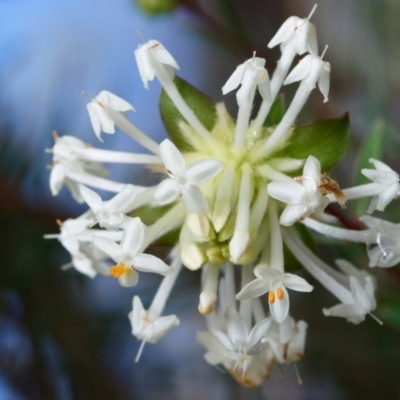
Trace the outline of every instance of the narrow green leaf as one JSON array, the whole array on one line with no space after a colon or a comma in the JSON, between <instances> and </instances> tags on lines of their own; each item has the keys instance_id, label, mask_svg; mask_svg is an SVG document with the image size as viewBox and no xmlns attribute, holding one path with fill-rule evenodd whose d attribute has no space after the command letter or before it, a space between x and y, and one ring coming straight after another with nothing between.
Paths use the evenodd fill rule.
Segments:
<instances>
[{"instance_id":1,"label":"narrow green leaf","mask_svg":"<svg viewBox=\"0 0 400 400\"><path fill-rule=\"evenodd\" d=\"M384 145L385 129L385 122L380 117L374 121L361 145L360 149L357 155L355 165L355 185L360 185L371 182L370 180L361 174L361 168L373 168L372 164L369 161L370 158L381 159ZM360 199L352 203L354 211L358 215L364 214L370 201L369 199Z\"/></svg>"},{"instance_id":2,"label":"narrow green leaf","mask_svg":"<svg viewBox=\"0 0 400 400\"><path fill-rule=\"evenodd\" d=\"M295 127L292 135L289 140L289 145L276 155L276 157L283 156L301 159L305 159L310 155L314 156L321 162L321 171L325 172L331 169L345 154L349 144L349 136L350 132L349 117L347 113L341 118L318 121L311 124L299 125ZM295 172L295 175L301 173L301 170Z\"/></svg>"},{"instance_id":3,"label":"narrow green leaf","mask_svg":"<svg viewBox=\"0 0 400 400\"><path fill-rule=\"evenodd\" d=\"M285 99L283 94L278 96L272 105L268 114L263 124L263 126L267 127L268 126L278 125L279 123L282 119L284 115L286 110L285 103Z\"/></svg>"},{"instance_id":4,"label":"narrow green leaf","mask_svg":"<svg viewBox=\"0 0 400 400\"><path fill-rule=\"evenodd\" d=\"M194 112L197 117L207 130L211 131L215 124L217 116L214 103L203 93L179 77L175 77L174 82L179 92L188 105ZM159 104L161 116L165 127L172 140L181 151L188 151L192 150L191 146L183 135L179 127L179 121L186 121L164 90L162 90Z\"/></svg>"}]
</instances>

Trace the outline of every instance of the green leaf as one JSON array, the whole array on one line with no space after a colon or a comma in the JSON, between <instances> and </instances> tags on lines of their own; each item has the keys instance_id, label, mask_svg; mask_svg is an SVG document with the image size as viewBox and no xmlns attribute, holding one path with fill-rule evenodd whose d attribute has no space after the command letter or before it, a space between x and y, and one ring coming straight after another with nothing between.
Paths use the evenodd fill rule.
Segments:
<instances>
[{"instance_id":1,"label":"green leaf","mask_svg":"<svg viewBox=\"0 0 400 400\"><path fill-rule=\"evenodd\" d=\"M349 144L349 136L350 132L349 117L346 112L341 118L318 121L314 123L296 126L289 140L289 145L276 155L276 157L282 156L291 157L299 159L305 159L310 155L314 156L321 162L321 171L325 172L329 170L338 163L338 162L345 154ZM301 170L295 172L295 175L301 174Z\"/></svg>"},{"instance_id":2,"label":"green leaf","mask_svg":"<svg viewBox=\"0 0 400 400\"><path fill-rule=\"evenodd\" d=\"M263 124L263 126L267 127L268 126L278 125L282 119L284 115L286 110L285 103L284 95L279 95L276 99L272 105L268 114Z\"/></svg>"},{"instance_id":3,"label":"green leaf","mask_svg":"<svg viewBox=\"0 0 400 400\"><path fill-rule=\"evenodd\" d=\"M207 130L211 131L215 124L217 116L215 105L206 95L179 77L175 77L174 82L179 92L188 105L194 112L197 117ZM189 151L193 149L188 141L183 135L179 127L179 121L186 121L164 90L162 90L159 104L161 116L165 127L175 145L182 151Z\"/></svg>"},{"instance_id":4,"label":"green leaf","mask_svg":"<svg viewBox=\"0 0 400 400\"><path fill-rule=\"evenodd\" d=\"M384 145L385 129L385 122L380 117L374 121L360 147L355 164L355 185L360 185L371 182L368 178L361 174L361 168L373 168L369 160L370 158L381 159ZM369 199L359 199L353 203L353 209L355 213L359 215L364 214L370 201Z\"/></svg>"}]
</instances>

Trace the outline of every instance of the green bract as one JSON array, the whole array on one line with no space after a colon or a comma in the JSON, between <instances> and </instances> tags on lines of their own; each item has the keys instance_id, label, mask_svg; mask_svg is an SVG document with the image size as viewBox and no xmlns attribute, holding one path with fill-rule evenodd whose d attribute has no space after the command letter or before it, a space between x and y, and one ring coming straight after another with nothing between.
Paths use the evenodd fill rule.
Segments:
<instances>
[{"instance_id":1,"label":"green bract","mask_svg":"<svg viewBox=\"0 0 400 400\"><path fill-rule=\"evenodd\" d=\"M215 105L205 94L201 92L181 78L175 76L174 82L179 92L188 105L194 112L197 117L207 130L211 131L215 124L217 115L216 114ZM179 126L179 121L185 121L185 119L175 106L165 91L162 90L159 103L161 116L165 127L172 140L181 151L189 151L193 149L191 147L187 142L183 136Z\"/></svg>"}]
</instances>

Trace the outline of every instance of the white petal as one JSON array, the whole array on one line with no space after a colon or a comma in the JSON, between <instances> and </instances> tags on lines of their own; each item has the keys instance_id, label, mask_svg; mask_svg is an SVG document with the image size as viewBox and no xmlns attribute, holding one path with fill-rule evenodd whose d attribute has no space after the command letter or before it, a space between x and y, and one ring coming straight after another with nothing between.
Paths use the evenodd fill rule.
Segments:
<instances>
[{"instance_id":1,"label":"white petal","mask_svg":"<svg viewBox=\"0 0 400 400\"><path fill-rule=\"evenodd\" d=\"M174 315L159 317L146 327L141 338L145 340L149 343L155 344L171 330L176 326L179 325L179 319Z\"/></svg>"},{"instance_id":2,"label":"white petal","mask_svg":"<svg viewBox=\"0 0 400 400\"><path fill-rule=\"evenodd\" d=\"M101 132L102 130L100 118L99 118L97 110L98 104L95 104L92 102L86 105L92 127L95 133L95 134L100 141L104 141L101 138Z\"/></svg>"},{"instance_id":3,"label":"white petal","mask_svg":"<svg viewBox=\"0 0 400 400\"><path fill-rule=\"evenodd\" d=\"M374 164L376 170L381 171L383 171L395 173L391 168L384 163L378 160L371 158L370 157L369 162L370 162Z\"/></svg>"},{"instance_id":4,"label":"white petal","mask_svg":"<svg viewBox=\"0 0 400 400\"><path fill-rule=\"evenodd\" d=\"M285 182L273 181L268 185L267 189L270 196L276 199L285 203L294 204L299 203L303 197L305 193L304 187L299 183L295 181Z\"/></svg>"},{"instance_id":5,"label":"white petal","mask_svg":"<svg viewBox=\"0 0 400 400\"><path fill-rule=\"evenodd\" d=\"M306 280L298 276L293 274L285 273L282 281L283 285L289 289L302 292L310 292L313 290L313 286L309 284Z\"/></svg>"},{"instance_id":6,"label":"white petal","mask_svg":"<svg viewBox=\"0 0 400 400\"><path fill-rule=\"evenodd\" d=\"M240 64L236 69L222 88L222 93L225 95L230 92L234 90L241 84L244 73L246 69L246 65L244 64Z\"/></svg>"},{"instance_id":7,"label":"white petal","mask_svg":"<svg viewBox=\"0 0 400 400\"><path fill-rule=\"evenodd\" d=\"M168 173L175 175L180 177L184 175L185 171L185 164L184 159L182 155L178 149L169 139L165 139L159 146L160 154L165 166Z\"/></svg>"},{"instance_id":8,"label":"white petal","mask_svg":"<svg viewBox=\"0 0 400 400\"><path fill-rule=\"evenodd\" d=\"M160 259L152 255L146 254L138 254L134 259L134 268L140 271L146 272L157 273L163 275L167 275L173 272L171 268Z\"/></svg>"},{"instance_id":9,"label":"white petal","mask_svg":"<svg viewBox=\"0 0 400 400\"><path fill-rule=\"evenodd\" d=\"M151 51L153 56L157 61L161 63L172 67L179 70L179 66L176 61L173 57L166 49L162 44L153 40L149 42L154 42L151 47L152 48L148 51Z\"/></svg>"},{"instance_id":10,"label":"white petal","mask_svg":"<svg viewBox=\"0 0 400 400\"><path fill-rule=\"evenodd\" d=\"M83 258L73 257L72 262L75 269L85 275L91 278L94 278L97 274L96 270L93 267L93 261L86 257Z\"/></svg>"},{"instance_id":11,"label":"white petal","mask_svg":"<svg viewBox=\"0 0 400 400\"><path fill-rule=\"evenodd\" d=\"M350 284L352 296L356 305L366 312L372 311L371 310L371 304L372 306L370 299L364 289L361 285L358 279L353 276L352 276L348 279L350 279Z\"/></svg>"},{"instance_id":12,"label":"white petal","mask_svg":"<svg viewBox=\"0 0 400 400\"><path fill-rule=\"evenodd\" d=\"M265 70L265 74L263 78L258 84L257 86L261 96L262 97L264 101L269 102L271 101L271 95L270 82L267 70Z\"/></svg>"},{"instance_id":13,"label":"white petal","mask_svg":"<svg viewBox=\"0 0 400 400\"><path fill-rule=\"evenodd\" d=\"M168 204L176 200L181 191L181 187L176 180L172 179L166 179L159 184L154 194L155 200L161 205Z\"/></svg>"},{"instance_id":14,"label":"white petal","mask_svg":"<svg viewBox=\"0 0 400 400\"><path fill-rule=\"evenodd\" d=\"M306 176L315 182L319 180L321 172L321 167L320 163L318 159L311 155L310 155L307 159L303 169L303 175Z\"/></svg>"},{"instance_id":15,"label":"white petal","mask_svg":"<svg viewBox=\"0 0 400 400\"><path fill-rule=\"evenodd\" d=\"M120 262L121 250L120 246L116 243L106 238L93 236L93 244L106 254L111 257L114 261L118 263Z\"/></svg>"},{"instance_id":16,"label":"white petal","mask_svg":"<svg viewBox=\"0 0 400 400\"><path fill-rule=\"evenodd\" d=\"M108 212L124 212L127 206L132 204L135 198L138 189L134 186L128 184L123 188L121 192L116 195L108 201L104 205Z\"/></svg>"},{"instance_id":17,"label":"white petal","mask_svg":"<svg viewBox=\"0 0 400 400\"><path fill-rule=\"evenodd\" d=\"M188 209L190 211L197 214L201 214L205 213L208 209L208 205L201 191L197 186L193 185L186 185L183 189L182 196L182 200L185 205Z\"/></svg>"},{"instance_id":18,"label":"white petal","mask_svg":"<svg viewBox=\"0 0 400 400\"><path fill-rule=\"evenodd\" d=\"M236 345L241 342L247 341L248 331L246 326L242 318L238 312L232 307L228 307L225 312L226 327L229 338L234 345Z\"/></svg>"},{"instance_id":19,"label":"white petal","mask_svg":"<svg viewBox=\"0 0 400 400\"><path fill-rule=\"evenodd\" d=\"M303 80L305 78L309 75L313 60L313 56L309 55L308 55L302 59L290 73L286 78L284 82L284 85L290 84L294 82Z\"/></svg>"},{"instance_id":20,"label":"white petal","mask_svg":"<svg viewBox=\"0 0 400 400\"><path fill-rule=\"evenodd\" d=\"M380 211L384 211L387 205L393 200L399 196L400 187L398 183L396 183L391 185L382 191L379 196L379 199L377 204L376 209Z\"/></svg>"},{"instance_id":21,"label":"white petal","mask_svg":"<svg viewBox=\"0 0 400 400\"><path fill-rule=\"evenodd\" d=\"M152 81L155 76L155 72L154 68L151 64L148 53L147 54L147 49L144 45L140 44L134 53L137 64L138 65L139 73L146 89L148 89L148 81Z\"/></svg>"},{"instance_id":22,"label":"white petal","mask_svg":"<svg viewBox=\"0 0 400 400\"><path fill-rule=\"evenodd\" d=\"M362 322L365 318L365 314L361 312L361 310L354 304L339 304L329 309L323 309L324 316L333 316L342 317L347 319L354 323L358 323Z\"/></svg>"},{"instance_id":23,"label":"white petal","mask_svg":"<svg viewBox=\"0 0 400 400\"><path fill-rule=\"evenodd\" d=\"M214 329L212 329L212 332L214 335L224 347L230 350L235 350L235 348L234 346L228 337L222 332L218 330Z\"/></svg>"},{"instance_id":24,"label":"white petal","mask_svg":"<svg viewBox=\"0 0 400 400\"><path fill-rule=\"evenodd\" d=\"M57 164L52 167L52 169L50 175L50 180L49 182L51 191L53 196L59 195L58 194L62 187L63 186L66 175L65 174L65 170L62 164Z\"/></svg>"},{"instance_id":25,"label":"white petal","mask_svg":"<svg viewBox=\"0 0 400 400\"><path fill-rule=\"evenodd\" d=\"M321 73L318 80L318 86L320 90L324 97L324 103L328 101L329 100L328 95L329 97L330 81L330 73L331 67L330 69L330 64L326 62L324 62L321 71Z\"/></svg>"},{"instance_id":26,"label":"white petal","mask_svg":"<svg viewBox=\"0 0 400 400\"><path fill-rule=\"evenodd\" d=\"M256 279L250 282L237 294L236 299L239 300L243 300L261 296L262 295L266 293L270 290L270 285L265 281L267 280L260 278L262 279Z\"/></svg>"},{"instance_id":27,"label":"white petal","mask_svg":"<svg viewBox=\"0 0 400 400\"><path fill-rule=\"evenodd\" d=\"M285 226L289 226L293 225L296 221L300 220L307 212L308 211L308 207L300 204L301 205L290 205L285 208L280 217L280 224Z\"/></svg>"},{"instance_id":28,"label":"white petal","mask_svg":"<svg viewBox=\"0 0 400 400\"><path fill-rule=\"evenodd\" d=\"M143 224L139 218L134 218L126 225L124 232L121 242L121 252L125 254L129 254L133 259L136 255L142 245L144 238L144 228Z\"/></svg>"},{"instance_id":29,"label":"white petal","mask_svg":"<svg viewBox=\"0 0 400 400\"><path fill-rule=\"evenodd\" d=\"M278 45L287 41L291 36L294 32L296 27L299 23L299 19L302 23L304 21L295 16L292 16L287 19L281 26L274 36L270 41L267 46L270 48L272 48Z\"/></svg>"},{"instance_id":30,"label":"white petal","mask_svg":"<svg viewBox=\"0 0 400 400\"><path fill-rule=\"evenodd\" d=\"M132 334L136 336L138 334L142 331L144 325L144 321L143 316L145 315L145 311L139 296L134 296L133 301L133 306L132 310L128 315L131 324L132 330Z\"/></svg>"},{"instance_id":31,"label":"white petal","mask_svg":"<svg viewBox=\"0 0 400 400\"><path fill-rule=\"evenodd\" d=\"M271 318L267 318L257 323L252 329L249 336L248 341L250 346L253 346L260 342L262 338L268 330L270 327L272 323L272 319Z\"/></svg>"},{"instance_id":32,"label":"white petal","mask_svg":"<svg viewBox=\"0 0 400 400\"><path fill-rule=\"evenodd\" d=\"M93 212L97 212L102 206L102 200L100 196L97 193L90 189L82 185L81 184L80 191L82 196L84 200L87 204L92 210Z\"/></svg>"},{"instance_id":33,"label":"white petal","mask_svg":"<svg viewBox=\"0 0 400 400\"><path fill-rule=\"evenodd\" d=\"M270 311L274 319L279 323L283 321L288 316L289 310L289 296L287 291L284 286L280 286L281 291L282 290L283 294L283 298L280 300L276 298L274 302L269 304Z\"/></svg>"},{"instance_id":34,"label":"white petal","mask_svg":"<svg viewBox=\"0 0 400 400\"><path fill-rule=\"evenodd\" d=\"M217 175L222 171L223 167L223 163L217 159L208 158L196 162L189 165L184 175L187 180L188 184L200 184L205 182L209 180Z\"/></svg>"},{"instance_id":35,"label":"white petal","mask_svg":"<svg viewBox=\"0 0 400 400\"><path fill-rule=\"evenodd\" d=\"M134 269L130 268L128 270L121 275L118 279L119 282L121 286L126 287L131 287L136 286L139 280L139 274Z\"/></svg>"},{"instance_id":36,"label":"white petal","mask_svg":"<svg viewBox=\"0 0 400 400\"><path fill-rule=\"evenodd\" d=\"M108 106L114 110L118 111L123 112L130 110L134 111L134 110L133 106L126 101L110 92L106 91L101 91L97 97L96 98L99 102L103 104Z\"/></svg>"}]
</instances>

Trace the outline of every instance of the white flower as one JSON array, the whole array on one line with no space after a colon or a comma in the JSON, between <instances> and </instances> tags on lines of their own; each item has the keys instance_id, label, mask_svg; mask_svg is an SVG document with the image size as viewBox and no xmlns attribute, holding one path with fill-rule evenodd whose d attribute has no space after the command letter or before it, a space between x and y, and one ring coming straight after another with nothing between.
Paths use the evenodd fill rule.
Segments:
<instances>
[{"instance_id":1,"label":"white flower","mask_svg":"<svg viewBox=\"0 0 400 400\"><path fill-rule=\"evenodd\" d=\"M140 340L144 340L146 342L155 344L172 329L179 324L179 319L174 315L160 317L160 316L145 310L139 296L134 296L133 301L133 309L128 315L132 328L132 334Z\"/></svg>"},{"instance_id":2,"label":"white flower","mask_svg":"<svg viewBox=\"0 0 400 400\"><path fill-rule=\"evenodd\" d=\"M366 215L359 218L363 223L376 232L376 242L368 244L367 251L370 261L369 266L374 267L376 266L385 268L394 266L400 262L400 224L396 224L376 218L375 218Z\"/></svg>"},{"instance_id":3,"label":"white flower","mask_svg":"<svg viewBox=\"0 0 400 400\"><path fill-rule=\"evenodd\" d=\"M268 193L271 197L288 204L280 218L280 224L287 226L293 225L298 219L303 219L314 213L321 213L329 203L329 199L320 193L319 186L321 173L320 170L320 162L314 157L310 155L305 163L302 176L296 180L301 179L302 183L294 181L273 181L268 186Z\"/></svg>"},{"instance_id":4,"label":"white flower","mask_svg":"<svg viewBox=\"0 0 400 400\"><path fill-rule=\"evenodd\" d=\"M290 316L288 316L280 323L274 323L266 336L265 340L271 347L278 363L292 363L304 358L306 333L307 329L307 323L301 320L296 323L294 319Z\"/></svg>"},{"instance_id":5,"label":"white flower","mask_svg":"<svg viewBox=\"0 0 400 400\"><path fill-rule=\"evenodd\" d=\"M207 211L208 207L207 203L201 191L197 185L208 181L221 172L223 165L221 161L209 158L198 161L190 165L186 169L184 159L182 155L173 143L166 138L160 145L160 154L170 179L166 179L159 184L154 196L156 201L160 204L168 204L181 197L183 202L190 212L201 214Z\"/></svg>"},{"instance_id":6,"label":"white flower","mask_svg":"<svg viewBox=\"0 0 400 400\"><path fill-rule=\"evenodd\" d=\"M309 54L303 58L287 77L284 82L285 85L298 81L302 81L309 92L314 89L317 83L320 90L324 97L324 102L328 101L330 82L330 74L331 68L329 63L322 61L322 57L313 54Z\"/></svg>"},{"instance_id":7,"label":"white flower","mask_svg":"<svg viewBox=\"0 0 400 400\"><path fill-rule=\"evenodd\" d=\"M107 91L101 91L87 106L87 108L92 126L95 133L99 140L102 141L101 136L102 131L109 134L115 133L114 122L107 112L107 108L120 112L125 112L130 110L134 111L134 108L129 103L117 96Z\"/></svg>"},{"instance_id":8,"label":"white flower","mask_svg":"<svg viewBox=\"0 0 400 400\"><path fill-rule=\"evenodd\" d=\"M214 328L212 331L216 338L228 349L235 352L240 356L257 355L263 350L265 346L261 341L268 330L272 322L271 318L267 318L259 322L251 329L250 334L245 323L240 315L233 307L229 306L224 313L225 318L227 334ZM245 358L243 370L246 371L246 360Z\"/></svg>"},{"instance_id":9,"label":"white flower","mask_svg":"<svg viewBox=\"0 0 400 400\"><path fill-rule=\"evenodd\" d=\"M168 265L158 258L152 255L139 253L143 243L145 234L143 225L139 218L134 218L125 228L120 245L109 239L95 236L92 241L97 247L110 256L117 264L111 268L110 273L113 277L118 278L121 285L127 287L134 286L138 283L139 276L135 269L145 272L157 273L162 275L166 275L172 271Z\"/></svg>"},{"instance_id":10,"label":"white flower","mask_svg":"<svg viewBox=\"0 0 400 400\"><path fill-rule=\"evenodd\" d=\"M94 173L98 176L104 176L108 173L101 163L84 161L79 159L74 152L74 148L84 149L88 147L84 142L74 137L66 135L61 137L55 132L53 134L55 141L53 148L47 151L53 153L53 165L50 175L49 184L53 196L57 196L63 186L63 185L67 186L75 200L79 203L83 203L83 199L80 193L80 185L68 176L69 173L84 174L88 172Z\"/></svg>"},{"instance_id":11,"label":"white flower","mask_svg":"<svg viewBox=\"0 0 400 400\"><path fill-rule=\"evenodd\" d=\"M371 313L376 307L376 302L374 294L375 289L373 279L369 276L365 277L365 283L363 286L358 278L354 276L350 276L349 280L350 284L352 301L351 303L343 304L339 304L329 309L323 309L324 316L336 316L345 318L350 322L357 324L361 322L365 319L366 314Z\"/></svg>"},{"instance_id":12,"label":"white flower","mask_svg":"<svg viewBox=\"0 0 400 400\"><path fill-rule=\"evenodd\" d=\"M380 161L371 158L369 161L374 164L376 170L368 169L362 169L361 173L381 187L381 190L378 196L374 196L372 199L367 212L371 213L375 210L384 211L386 207L393 199L399 198L400 192L399 175L385 164Z\"/></svg>"},{"instance_id":13,"label":"white flower","mask_svg":"<svg viewBox=\"0 0 400 400\"><path fill-rule=\"evenodd\" d=\"M237 68L222 88L222 91L224 95L235 89L241 84L241 87L236 94L238 105L242 106L247 103L252 104L254 95L254 88L257 86L262 97L266 102L271 100L270 84L267 70L264 68L265 64L265 59L253 57L237 67Z\"/></svg>"},{"instance_id":14,"label":"white flower","mask_svg":"<svg viewBox=\"0 0 400 400\"><path fill-rule=\"evenodd\" d=\"M307 52L318 53L318 48L316 30L314 25L307 19L300 18L295 16L292 16L285 21L268 44L269 49L281 44L282 53L287 45L293 44L298 54L301 55Z\"/></svg>"},{"instance_id":15,"label":"white flower","mask_svg":"<svg viewBox=\"0 0 400 400\"><path fill-rule=\"evenodd\" d=\"M135 51L135 56L141 78L146 89L148 89L148 81L152 81L157 74L158 76L159 67L163 66L172 79L174 74L173 69L179 69L179 66L172 56L161 43L155 40L151 40L144 44L140 44Z\"/></svg>"},{"instance_id":16,"label":"white flower","mask_svg":"<svg viewBox=\"0 0 400 400\"><path fill-rule=\"evenodd\" d=\"M97 221L101 227L109 229L117 229L122 227L130 218L123 214L129 210L132 205L136 195L137 189L132 185L126 185L122 191L114 196L111 200L103 202L100 196L92 190L82 185L80 189L83 198L94 214Z\"/></svg>"},{"instance_id":17,"label":"white flower","mask_svg":"<svg viewBox=\"0 0 400 400\"><path fill-rule=\"evenodd\" d=\"M289 296L286 288L302 292L309 292L313 290L313 287L307 283L304 279L294 274L284 273L276 268L260 268L256 273L260 276L249 283L240 291L236 297L238 300L242 300L260 296L268 292L268 298L270 311L273 317L277 322L281 322L287 317L289 310Z\"/></svg>"}]
</instances>

